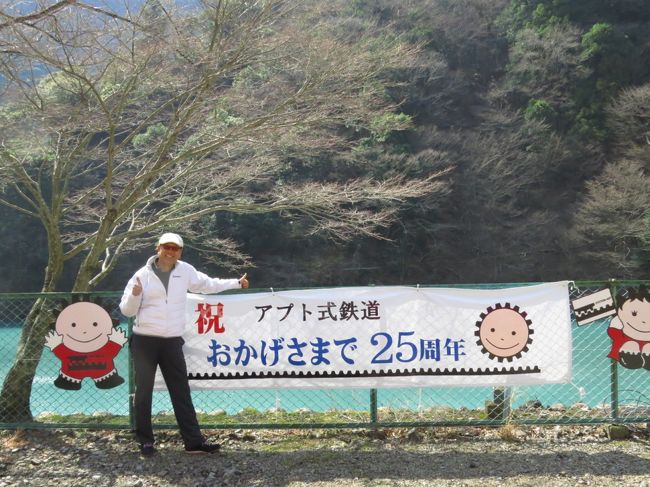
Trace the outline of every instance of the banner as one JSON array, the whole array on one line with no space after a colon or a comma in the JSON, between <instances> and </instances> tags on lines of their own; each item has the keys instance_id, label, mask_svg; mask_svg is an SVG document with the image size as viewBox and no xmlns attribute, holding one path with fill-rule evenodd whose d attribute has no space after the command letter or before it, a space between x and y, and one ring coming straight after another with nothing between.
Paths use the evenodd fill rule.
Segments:
<instances>
[{"instance_id":1,"label":"banner","mask_svg":"<svg viewBox=\"0 0 650 487\"><path fill-rule=\"evenodd\" d=\"M266 388L405 387L515 385L569 382L571 377L571 323L568 281L537 285L495 289L386 287L354 287L220 295L188 295L185 351L190 383L193 389ZM156 386L164 386L159 379Z\"/></svg>"}]
</instances>

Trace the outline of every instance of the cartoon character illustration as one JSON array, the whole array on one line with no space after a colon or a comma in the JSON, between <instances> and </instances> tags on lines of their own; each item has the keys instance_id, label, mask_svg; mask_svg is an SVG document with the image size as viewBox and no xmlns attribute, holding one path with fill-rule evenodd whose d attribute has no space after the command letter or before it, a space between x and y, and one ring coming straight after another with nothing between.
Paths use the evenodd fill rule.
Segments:
<instances>
[{"instance_id":1,"label":"cartoon character illustration","mask_svg":"<svg viewBox=\"0 0 650 487\"><path fill-rule=\"evenodd\" d=\"M482 347L482 352L489 355L490 359L496 359L500 362L506 359L510 362L515 358L521 358L522 354L528 350L528 345L532 343L532 337L533 331L530 327L533 322L527 318L527 313L520 310L519 306L511 306L509 302L504 305L497 303L494 308L489 306L485 313L480 313L481 320L477 321L476 325L478 329L475 334L479 339L476 343Z\"/></svg>"},{"instance_id":2,"label":"cartoon character illustration","mask_svg":"<svg viewBox=\"0 0 650 487\"><path fill-rule=\"evenodd\" d=\"M616 315L611 321L607 332L612 341L612 346L608 357L616 360L624 367L631 369L645 368L650 371L650 292L647 287L641 285L638 289L630 288L620 293L617 297Z\"/></svg>"},{"instance_id":3,"label":"cartoon character illustration","mask_svg":"<svg viewBox=\"0 0 650 487\"><path fill-rule=\"evenodd\" d=\"M124 379L118 374L113 361L127 340L125 333L121 330L113 327L113 320L104 308L94 302L76 302L64 308L57 317L55 328L46 338L46 345L61 361L61 367L58 378L54 382L54 386L68 390L79 390L83 379L87 377L93 379L97 388L106 389L115 387L123 383Z\"/></svg>"}]
</instances>

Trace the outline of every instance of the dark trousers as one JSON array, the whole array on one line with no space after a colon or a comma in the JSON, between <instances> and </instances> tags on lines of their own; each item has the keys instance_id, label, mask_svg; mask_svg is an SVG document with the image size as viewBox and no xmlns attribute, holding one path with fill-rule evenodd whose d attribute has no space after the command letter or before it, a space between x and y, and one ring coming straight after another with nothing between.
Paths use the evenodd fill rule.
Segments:
<instances>
[{"instance_id":1,"label":"dark trousers","mask_svg":"<svg viewBox=\"0 0 650 487\"><path fill-rule=\"evenodd\" d=\"M170 396L175 415L185 446L195 446L202 443L204 439L201 433L191 395L187 374L186 364L182 348L185 341L180 337L165 338L133 334L131 338L130 347L133 360L135 375L135 390L134 403L136 439L141 443L154 443L154 437L152 423L152 395L156 370L159 365Z\"/></svg>"}]
</instances>

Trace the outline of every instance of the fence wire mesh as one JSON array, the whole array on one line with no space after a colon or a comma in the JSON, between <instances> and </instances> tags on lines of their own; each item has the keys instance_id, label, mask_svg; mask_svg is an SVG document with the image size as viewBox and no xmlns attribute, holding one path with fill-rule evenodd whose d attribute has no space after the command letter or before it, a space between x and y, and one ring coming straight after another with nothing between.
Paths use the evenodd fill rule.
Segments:
<instances>
[{"instance_id":1,"label":"fence wire mesh","mask_svg":"<svg viewBox=\"0 0 650 487\"><path fill-rule=\"evenodd\" d=\"M572 311L572 377L570 383L507 387L446 387L363 389L276 389L194 390L193 398L202 426L213 428L265 428L474 425L514 423L525 424L650 423L650 364L632 368L608 357L612 348L612 340L607 332L613 314L580 325ZM3 387L0 397L0 428L69 427L130 428L132 424L130 405L133 384L128 345L115 357L115 368L125 383L106 389L85 378L77 389L64 389L55 385L61 371L61 361L48 346L44 337L54 324L57 308L76 299L99 302L128 337L129 324L119 312L118 305L121 293L104 292L80 296L67 293L0 295L0 377ZM595 281L575 283L571 288L571 300L591 295L607 288L616 302L627 298L629 291L649 284L641 281ZM174 428L176 423L167 391L155 391L153 404L154 422L160 428ZM30 337L41 334L34 351L25 350ZM15 398L22 395L27 398L26 409ZM490 287L511 287L521 284L499 284ZM33 376L23 374L32 367Z\"/></svg>"}]
</instances>

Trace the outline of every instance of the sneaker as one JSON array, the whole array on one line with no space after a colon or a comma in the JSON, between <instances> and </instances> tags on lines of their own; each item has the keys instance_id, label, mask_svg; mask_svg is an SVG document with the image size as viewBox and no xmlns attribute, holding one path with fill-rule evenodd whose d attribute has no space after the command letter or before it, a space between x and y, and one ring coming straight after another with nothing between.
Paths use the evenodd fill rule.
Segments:
<instances>
[{"instance_id":1,"label":"sneaker","mask_svg":"<svg viewBox=\"0 0 650 487\"><path fill-rule=\"evenodd\" d=\"M150 457L154 455L156 451L153 444L151 443L141 443L140 446L140 454L145 457Z\"/></svg>"},{"instance_id":2,"label":"sneaker","mask_svg":"<svg viewBox=\"0 0 650 487\"><path fill-rule=\"evenodd\" d=\"M186 452L192 454L209 454L214 453L220 450L220 445L215 443L203 442L202 444L195 446L186 446L185 449Z\"/></svg>"}]
</instances>

